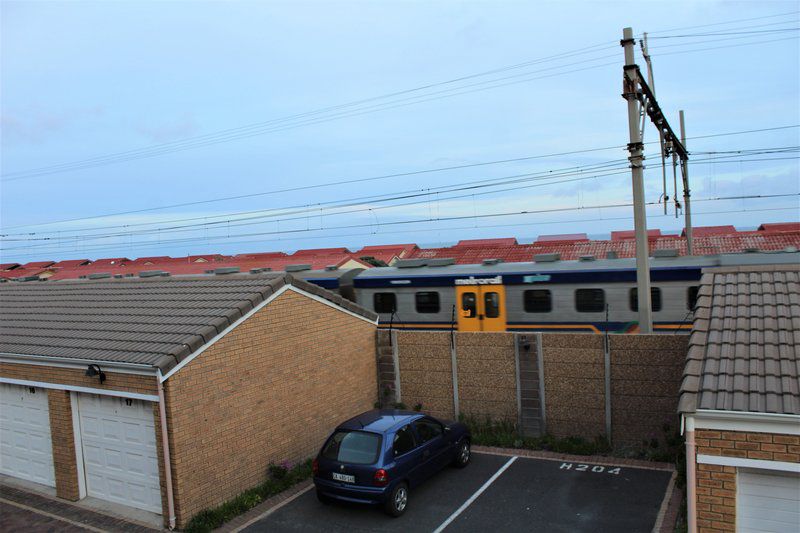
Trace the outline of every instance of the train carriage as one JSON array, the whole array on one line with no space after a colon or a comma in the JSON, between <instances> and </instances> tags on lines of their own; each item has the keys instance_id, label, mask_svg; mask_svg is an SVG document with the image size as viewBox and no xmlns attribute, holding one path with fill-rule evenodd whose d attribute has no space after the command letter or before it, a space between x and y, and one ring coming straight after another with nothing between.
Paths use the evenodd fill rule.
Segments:
<instances>
[{"instance_id":1,"label":"train carriage","mask_svg":"<svg viewBox=\"0 0 800 533\"><path fill-rule=\"evenodd\" d=\"M446 259L400 261L395 266L364 270L353 278L353 288L357 302L380 314L380 326L404 329L456 329L460 331L542 331L623 332L636 331L638 316L636 288L636 268L634 259L598 259L586 257L578 261L560 261L556 255L538 256L532 263L507 263L491 260L475 265L458 265ZM692 313L703 268L726 265L799 264L800 254L793 251L782 252L680 257L669 255L651 258L651 288L654 328L656 332L688 331L691 327Z\"/></svg>"}]
</instances>

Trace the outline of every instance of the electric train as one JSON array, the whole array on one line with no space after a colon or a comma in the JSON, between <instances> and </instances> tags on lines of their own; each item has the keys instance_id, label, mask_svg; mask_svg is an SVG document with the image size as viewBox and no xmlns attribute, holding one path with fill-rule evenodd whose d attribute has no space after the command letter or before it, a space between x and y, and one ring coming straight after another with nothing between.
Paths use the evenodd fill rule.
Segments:
<instances>
[{"instance_id":1,"label":"electric train","mask_svg":"<svg viewBox=\"0 0 800 533\"><path fill-rule=\"evenodd\" d=\"M534 262L505 263L488 258L480 264L459 265L450 259L423 259L399 260L394 266L363 269L311 271L298 266L286 270L313 283L338 292L343 296L379 314L381 328L429 330L454 329L461 331L518 331L635 332L638 327L635 259L598 259L588 256L576 261L561 261L556 253L537 256ZM691 328L693 310L703 269L716 266L783 265L800 267L800 254L792 248L785 251L678 257L674 250L657 251L650 259L653 327L654 332L688 332Z\"/></svg>"}]
</instances>

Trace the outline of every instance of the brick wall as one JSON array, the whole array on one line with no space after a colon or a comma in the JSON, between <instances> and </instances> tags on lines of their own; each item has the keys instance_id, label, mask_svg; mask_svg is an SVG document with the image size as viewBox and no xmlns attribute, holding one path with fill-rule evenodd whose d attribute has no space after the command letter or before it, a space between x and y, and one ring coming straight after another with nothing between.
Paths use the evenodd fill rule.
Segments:
<instances>
[{"instance_id":1,"label":"brick wall","mask_svg":"<svg viewBox=\"0 0 800 533\"><path fill-rule=\"evenodd\" d=\"M697 511L697 523L698 531L702 532L735 531L736 477L735 467L705 464L699 464L696 471L697 479L697 485L696 489L697 499L696 507Z\"/></svg>"},{"instance_id":2,"label":"brick wall","mask_svg":"<svg viewBox=\"0 0 800 533\"><path fill-rule=\"evenodd\" d=\"M688 335L610 335L611 360L612 440L616 448L640 448L644 441L663 440L667 425L671 433L677 430L679 419L676 410L685 359L688 348Z\"/></svg>"},{"instance_id":3,"label":"brick wall","mask_svg":"<svg viewBox=\"0 0 800 533\"><path fill-rule=\"evenodd\" d=\"M51 389L47 391L54 467L57 496L76 502L79 498L78 473L77 468L71 403L69 391Z\"/></svg>"},{"instance_id":4,"label":"brick wall","mask_svg":"<svg viewBox=\"0 0 800 533\"><path fill-rule=\"evenodd\" d=\"M10 363L0 363L0 376L16 379L20 379L108 390L117 390L145 394L157 395L157 383L155 375L146 375L118 373L104 370L107 379L101 384L98 377L90 377L85 375L85 368L66 368Z\"/></svg>"},{"instance_id":5,"label":"brick wall","mask_svg":"<svg viewBox=\"0 0 800 533\"><path fill-rule=\"evenodd\" d=\"M781 434L742 432L698 429L695 433L696 451L698 455L707 455L800 463L800 437L791 435ZM735 531L736 501L736 468L729 466L723 466L698 463L696 488L697 498L697 522L699 531Z\"/></svg>"},{"instance_id":6,"label":"brick wall","mask_svg":"<svg viewBox=\"0 0 800 533\"><path fill-rule=\"evenodd\" d=\"M697 430L695 436L698 455L710 455L800 463L800 437L791 435L764 433L750 433L716 430Z\"/></svg>"},{"instance_id":7,"label":"brick wall","mask_svg":"<svg viewBox=\"0 0 800 533\"><path fill-rule=\"evenodd\" d=\"M516 376L514 337L513 333L477 333L463 332L456 335L459 406L462 414L482 418L487 417L497 420L503 419L517 421Z\"/></svg>"},{"instance_id":8,"label":"brick wall","mask_svg":"<svg viewBox=\"0 0 800 533\"><path fill-rule=\"evenodd\" d=\"M595 334L542 334L543 369L545 388L546 426L547 432L558 437L577 436L592 438L605 434L604 358L603 337Z\"/></svg>"},{"instance_id":9,"label":"brick wall","mask_svg":"<svg viewBox=\"0 0 800 533\"><path fill-rule=\"evenodd\" d=\"M353 415L372 408L377 396L374 325L289 290L277 298L168 379L165 388L178 527L183 527L192 516L203 509L215 506L264 481L269 463L287 460L298 461L313 456L334 426Z\"/></svg>"},{"instance_id":10,"label":"brick wall","mask_svg":"<svg viewBox=\"0 0 800 533\"><path fill-rule=\"evenodd\" d=\"M547 432L558 437L579 436L591 439L606 434L604 336L592 334L535 333L518 336L530 352L520 353L523 409L532 415L540 406L536 344L537 337L541 336ZM677 403L688 338L683 335L610 335L609 340L611 352L611 376L612 442L617 449L638 448L654 439L663 442L667 425L672 432L677 428ZM513 333L457 332L455 336L460 409L463 414L518 421L516 393L517 382ZM450 332L396 331L402 400L409 408L421 403L424 410L436 416L450 418L454 417L450 340ZM388 332L379 332L379 357L381 391L394 385L394 373ZM531 434L539 434L538 426Z\"/></svg>"},{"instance_id":11,"label":"brick wall","mask_svg":"<svg viewBox=\"0 0 800 533\"><path fill-rule=\"evenodd\" d=\"M450 336L450 332L396 331L400 371L401 395L402 401L409 409L421 403L424 410L434 416L450 419L454 417L453 393Z\"/></svg>"}]
</instances>

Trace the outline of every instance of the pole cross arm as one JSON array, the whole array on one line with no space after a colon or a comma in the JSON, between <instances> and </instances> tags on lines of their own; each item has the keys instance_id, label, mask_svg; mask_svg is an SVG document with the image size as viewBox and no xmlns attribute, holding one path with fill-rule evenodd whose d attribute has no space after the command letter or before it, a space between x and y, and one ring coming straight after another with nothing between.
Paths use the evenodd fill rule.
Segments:
<instances>
[{"instance_id":1,"label":"pole cross arm","mask_svg":"<svg viewBox=\"0 0 800 533\"><path fill-rule=\"evenodd\" d=\"M628 67L635 67L637 74L636 81L640 87L642 96L645 109L652 122L662 132L664 139L672 143L672 150L683 160L688 160L688 153L678 135L676 135L662 111L651 89L644 80L640 71L638 65L625 65L626 77L629 75L627 71Z\"/></svg>"}]
</instances>

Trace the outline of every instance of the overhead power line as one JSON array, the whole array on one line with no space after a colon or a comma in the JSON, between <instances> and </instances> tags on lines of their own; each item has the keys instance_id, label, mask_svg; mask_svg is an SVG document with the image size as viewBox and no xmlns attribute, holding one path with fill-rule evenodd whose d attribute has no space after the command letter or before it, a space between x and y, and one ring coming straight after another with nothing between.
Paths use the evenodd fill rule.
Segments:
<instances>
[{"instance_id":1,"label":"overhead power line","mask_svg":"<svg viewBox=\"0 0 800 533\"><path fill-rule=\"evenodd\" d=\"M509 163L528 161L539 159L620 149L625 147L621 145L616 145L521 157L488 161L454 166L439 167L359 178L348 178L324 183L237 195L130 210L120 211L95 215L28 224L8 226L2 229L4 234L9 235L8 230L23 228L30 228L58 224L106 218L208 204L229 201L238 200L327 187L345 185L432 173ZM688 137L687 140L696 140L784 130L788 129L799 128L800 124L787 125L764 128L710 134ZM657 140L644 144L658 144ZM161 222L148 223L156 224Z\"/></svg>"},{"instance_id":2,"label":"overhead power line","mask_svg":"<svg viewBox=\"0 0 800 533\"><path fill-rule=\"evenodd\" d=\"M156 245L175 245L201 241L209 243L213 241L227 240L232 238L277 235L293 235L321 231L359 228L364 227L365 223L324 227L300 228L224 235L191 237L174 239L161 240L157 242L147 241L136 241L114 245L98 244L80 247L81 251L141 247ZM443 217L432 217L420 219L380 222L376 222L374 226L381 227L433 222L472 219L478 220L487 218L534 214L614 208L630 207L633 203L617 203L589 206L573 206L569 207L482 214L458 215ZM787 193L785 194L759 195L720 197L694 200L698 202L725 201L753 199L772 199L786 197L799 197L800 193ZM647 205L660 205L659 201L645 203ZM0 248L0 252L16 249L12 248ZM35 247L19 247L23 250ZM39 253L47 253L41 249Z\"/></svg>"}]
</instances>

